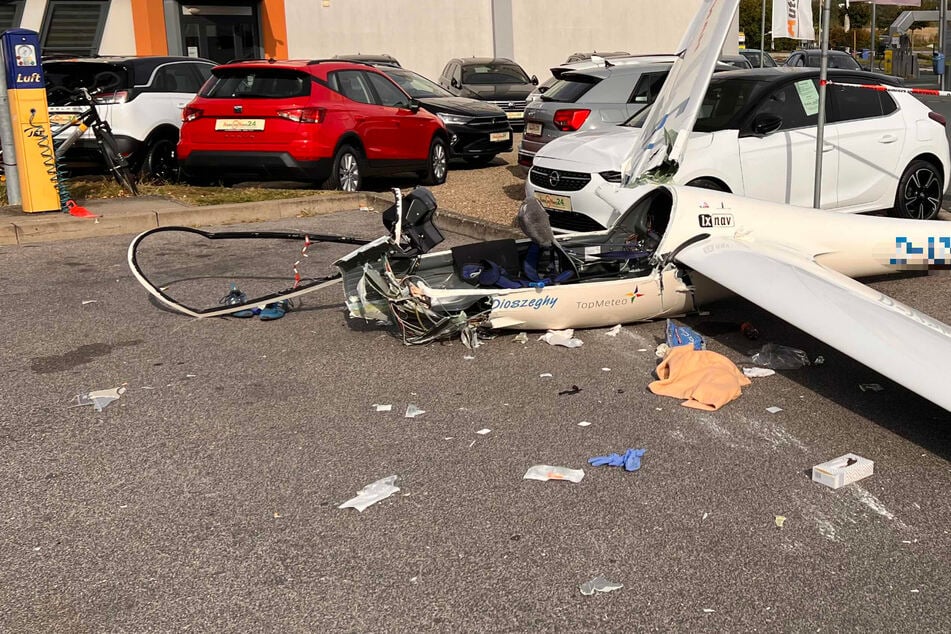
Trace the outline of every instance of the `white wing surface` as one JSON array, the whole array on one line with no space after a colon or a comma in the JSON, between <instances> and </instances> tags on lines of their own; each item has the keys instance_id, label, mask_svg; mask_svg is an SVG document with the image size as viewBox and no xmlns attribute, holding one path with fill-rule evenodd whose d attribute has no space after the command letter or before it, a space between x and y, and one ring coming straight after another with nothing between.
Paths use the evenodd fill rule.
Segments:
<instances>
[{"instance_id":1,"label":"white wing surface","mask_svg":"<svg viewBox=\"0 0 951 634\"><path fill-rule=\"evenodd\" d=\"M823 267L811 259L785 249L760 243L747 243L733 239L712 237L686 248L676 255L676 260L682 263L929 400L951 412L951 391L947 386L947 372L951 358L951 327L841 274Z\"/></svg>"},{"instance_id":2,"label":"white wing surface","mask_svg":"<svg viewBox=\"0 0 951 634\"><path fill-rule=\"evenodd\" d=\"M702 0L699 10L685 33L680 45L679 57L674 63L662 88L645 121L640 139L622 163L622 183L626 186L648 170L657 167L666 159L680 163L690 133L698 116L700 105L703 99L726 37L730 30L739 5L739 0Z\"/></svg>"}]
</instances>

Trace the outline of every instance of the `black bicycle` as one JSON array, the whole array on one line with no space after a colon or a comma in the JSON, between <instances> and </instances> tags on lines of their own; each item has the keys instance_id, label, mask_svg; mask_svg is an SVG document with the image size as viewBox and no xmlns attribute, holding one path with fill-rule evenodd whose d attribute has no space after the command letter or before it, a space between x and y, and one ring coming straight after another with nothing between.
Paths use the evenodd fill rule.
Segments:
<instances>
[{"instance_id":1,"label":"black bicycle","mask_svg":"<svg viewBox=\"0 0 951 634\"><path fill-rule=\"evenodd\" d=\"M71 114L68 120L60 124L51 123L51 130L54 143L56 160L62 162L66 153L83 135L86 131L91 129L96 140L98 149L106 165L118 184L134 195L139 195L129 164L119 151L118 144L111 130L109 123L101 118L95 106L92 93L84 86L71 91L69 105L81 105L85 108L80 112ZM64 137L60 136L70 128L74 128Z\"/></svg>"}]
</instances>

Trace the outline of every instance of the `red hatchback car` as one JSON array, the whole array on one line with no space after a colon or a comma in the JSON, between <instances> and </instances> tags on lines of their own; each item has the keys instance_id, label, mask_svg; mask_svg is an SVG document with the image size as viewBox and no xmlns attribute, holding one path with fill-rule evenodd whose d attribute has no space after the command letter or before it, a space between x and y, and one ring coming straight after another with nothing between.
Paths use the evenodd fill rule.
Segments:
<instances>
[{"instance_id":1,"label":"red hatchback car","mask_svg":"<svg viewBox=\"0 0 951 634\"><path fill-rule=\"evenodd\" d=\"M423 109L384 74L367 65L333 60L293 61L258 60L238 62L215 67L210 78L192 102L184 109L178 156L186 180L292 179L325 183L328 188L358 191L365 176L414 172L428 185L440 184L446 179L449 135L441 120Z\"/></svg>"}]
</instances>

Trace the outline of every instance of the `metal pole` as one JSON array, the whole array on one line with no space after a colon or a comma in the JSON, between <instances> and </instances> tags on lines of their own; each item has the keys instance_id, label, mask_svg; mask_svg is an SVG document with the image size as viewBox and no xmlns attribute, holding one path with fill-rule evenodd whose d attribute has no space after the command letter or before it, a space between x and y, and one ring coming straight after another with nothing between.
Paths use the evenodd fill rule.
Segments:
<instances>
[{"instance_id":1,"label":"metal pole","mask_svg":"<svg viewBox=\"0 0 951 634\"><path fill-rule=\"evenodd\" d=\"M871 7L871 17L870 34L871 46L869 71L875 71L875 58L877 47L876 16L876 4L875 0L872 0Z\"/></svg>"},{"instance_id":2,"label":"metal pole","mask_svg":"<svg viewBox=\"0 0 951 634\"><path fill-rule=\"evenodd\" d=\"M829 40L829 27L831 0L824 0L820 24L822 25L821 52L817 130L816 157L814 191L814 198L813 205L816 210L820 208L823 151L824 141L825 105L827 70L827 64Z\"/></svg>"},{"instance_id":3,"label":"metal pole","mask_svg":"<svg viewBox=\"0 0 951 634\"><path fill-rule=\"evenodd\" d=\"M7 204L12 205L22 204L17 165L12 123L7 94L6 78L4 70L6 66L4 62L2 47L0 47L0 143L2 147L3 165L7 191Z\"/></svg>"},{"instance_id":4,"label":"metal pole","mask_svg":"<svg viewBox=\"0 0 951 634\"><path fill-rule=\"evenodd\" d=\"M947 7L946 0L940 0L939 13L939 33L938 48L941 54L945 55L947 16ZM946 90L945 79L945 73L940 73L938 79L938 90Z\"/></svg>"},{"instance_id":5,"label":"metal pole","mask_svg":"<svg viewBox=\"0 0 951 634\"><path fill-rule=\"evenodd\" d=\"M761 38L760 47L761 51L760 62L760 68L764 67L765 49L765 31L766 9L766 0L762 0L761 30Z\"/></svg>"}]
</instances>

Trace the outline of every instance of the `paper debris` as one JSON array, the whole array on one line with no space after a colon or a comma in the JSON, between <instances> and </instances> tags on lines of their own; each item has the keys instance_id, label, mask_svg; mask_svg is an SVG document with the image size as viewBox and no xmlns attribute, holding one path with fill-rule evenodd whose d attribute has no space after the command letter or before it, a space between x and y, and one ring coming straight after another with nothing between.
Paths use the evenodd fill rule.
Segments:
<instances>
[{"instance_id":1,"label":"paper debris","mask_svg":"<svg viewBox=\"0 0 951 634\"><path fill-rule=\"evenodd\" d=\"M600 369L604 372L610 372L611 370L612 369L607 367L603 367Z\"/></svg>"},{"instance_id":2,"label":"paper debris","mask_svg":"<svg viewBox=\"0 0 951 634\"><path fill-rule=\"evenodd\" d=\"M773 375L775 374L775 370L767 368L757 367L744 367L743 370L744 375L749 378L759 378Z\"/></svg>"},{"instance_id":3,"label":"paper debris","mask_svg":"<svg viewBox=\"0 0 951 634\"><path fill-rule=\"evenodd\" d=\"M582 421L577 424L577 425L581 427L586 427L591 425L591 423L587 421Z\"/></svg>"},{"instance_id":4,"label":"paper debris","mask_svg":"<svg viewBox=\"0 0 951 634\"><path fill-rule=\"evenodd\" d=\"M609 581L604 576L599 576L580 585L580 592L586 596L590 596L594 594L594 592L611 592L611 591L623 588L623 584Z\"/></svg>"},{"instance_id":5,"label":"paper debris","mask_svg":"<svg viewBox=\"0 0 951 634\"><path fill-rule=\"evenodd\" d=\"M81 304L84 306L93 303L98 303L98 300L83 300Z\"/></svg>"},{"instance_id":6,"label":"paper debris","mask_svg":"<svg viewBox=\"0 0 951 634\"><path fill-rule=\"evenodd\" d=\"M879 384L875 383L868 383L864 384L859 384L860 389L864 392L870 391L874 392L878 392L883 391L884 388Z\"/></svg>"},{"instance_id":7,"label":"paper debris","mask_svg":"<svg viewBox=\"0 0 951 634\"><path fill-rule=\"evenodd\" d=\"M526 332L520 332L519 334L514 337L514 341L518 343L523 343L523 344L528 342L528 336Z\"/></svg>"},{"instance_id":8,"label":"paper debris","mask_svg":"<svg viewBox=\"0 0 951 634\"><path fill-rule=\"evenodd\" d=\"M414 418L425 413L425 410L420 409L414 404L409 404L406 409L404 418Z\"/></svg>"},{"instance_id":9,"label":"paper debris","mask_svg":"<svg viewBox=\"0 0 951 634\"><path fill-rule=\"evenodd\" d=\"M706 608L705 607L702 611L705 613L714 613L715 611L714 609Z\"/></svg>"},{"instance_id":10,"label":"paper debris","mask_svg":"<svg viewBox=\"0 0 951 634\"><path fill-rule=\"evenodd\" d=\"M475 358L474 356L470 355L466 355L462 358L464 358L464 360L474 360Z\"/></svg>"},{"instance_id":11,"label":"paper debris","mask_svg":"<svg viewBox=\"0 0 951 634\"><path fill-rule=\"evenodd\" d=\"M121 386L116 388L93 391L76 395L73 399L75 402L74 407L89 405L93 405L96 411L100 412L112 402L119 399L122 394L126 391L126 388Z\"/></svg>"},{"instance_id":12,"label":"paper debris","mask_svg":"<svg viewBox=\"0 0 951 634\"><path fill-rule=\"evenodd\" d=\"M398 476L392 475L374 482L366 486L359 491L356 497L350 499L336 508L340 509L349 508L354 508L361 512L369 506L386 498L396 492L400 491L400 488L393 486Z\"/></svg>"},{"instance_id":13,"label":"paper debris","mask_svg":"<svg viewBox=\"0 0 951 634\"><path fill-rule=\"evenodd\" d=\"M640 348L636 350L638 351L636 352L645 352L649 351L645 348Z\"/></svg>"},{"instance_id":14,"label":"paper debris","mask_svg":"<svg viewBox=\"0 0 951 634\"><path fill-rule=\"evenodd\" d=\"M392 404L374 404L373 406L377 412L387 412L392 410Z\"/></svg>"},{"instance_id":15,"label":"paper debris","mask_svg":"<svg viewBox=\"0 0 951 634\"><path fill-rule=\"evenodd\" d=\"M476 432L477 434L482 435L486 435L492 432L491 431L491 430L487 428L483 428Z\"/></svg>"},{"instance_id":16,"label":"paper debris","mask_svg":"<svg viewBox=\"0 0 951 634\"><path fill-rule=\"evenodd\" d=\"M618 324L609 329L605 334L608 336L615 337L619 334L622 328L622 324Z\"/></svg>"},{"instance_id":17,"label":"paper debris","mask_svg":"<svg viewBox=\"0 0 951 634\"><path fill-rule=\"evenodd\" d=\"M566 480L575 483L580 482L584 476L584 471L572 469L564 467L547 465L532 465L523 477L523 479L528 479L545 481L550 480Z\"/></svg>"},{"instance_id":18,"label":"paper debris","mask_svg":"<svg viewBox=\"0 0 951 634\"><path fill-rule=\"evenodd\" d=\"M553 377L552 373L549 373L545 372L547 373L542 373L538 376L541 378L549 378Z\"/></svg>"},{"instance_id":19,"label":"paper debris","mask_svg":"<svg viewBox=\"0 0 951 634\"><path fill-rule=\"evenodd\" d=\"M777 515L776 515L774 520L775 524L778 528L783 528L785 522L787 518L785 516Z\"/></svg>"},{"instance_id":20,"label":"paper debris","mask_svg":"<svg viewBox=\"0 0 951 634\"><path fill-rule=\"evenodd\" d=\"M783 411L783 409L777 406L773 406L766 408L766 411L772 414L774 414Z\"/></svg>"},{"instance_id":21,"label":"paper debris","mask_svg":"<svg viewBox=\"0 0 951 634\"><path fill-rule=\"evenodd\" d=\"M543 341L553 346L561 346L570 348L574 348L582 346L584 342L573 336L573 329L567 329L563 330L550 330L545 334L539 337L538 340Z\"/></svg>"}]
</instances>

